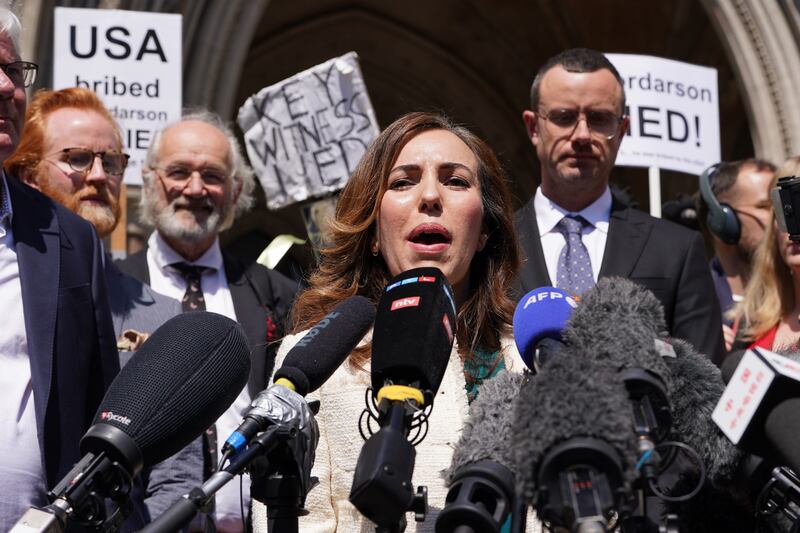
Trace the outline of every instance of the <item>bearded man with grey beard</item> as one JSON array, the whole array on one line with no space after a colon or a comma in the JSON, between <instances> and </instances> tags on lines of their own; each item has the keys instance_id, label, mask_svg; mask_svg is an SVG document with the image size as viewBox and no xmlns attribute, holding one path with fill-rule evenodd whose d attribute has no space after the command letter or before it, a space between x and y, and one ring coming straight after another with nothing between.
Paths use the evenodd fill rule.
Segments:
<instances>
[{"instance_id":1,"label":"bearded man with grey beard","mask_svg":"<svg viewBox=\"0 0 800 533\"><path fill-rule=\"evenodd\" d=\"M237 216L253 204L254 174L244 160L239 144L230 128L216 115L208 111L194 111L156 133L148 150L143 170L142 220L155 228L144 250L118 263L121 269L151 286L156 291L181 301L184 312L201 310L219 313L239 322L247 335L251 351L251 370L248 384L233 404L206 433L204 473L207 477L215 470L221 447L226 437L237 428L253 397L267 386L279 340L285 330L285 322L297 288L295 282L256 263L246 265L220 248L219 233L230 227ZM208 514L214 519L216 531L241 533L246 528L239 509L249 509L249 486L243 483L241 498L239 484L231 483L218 492Z\"/></svg>"}]
</instances>

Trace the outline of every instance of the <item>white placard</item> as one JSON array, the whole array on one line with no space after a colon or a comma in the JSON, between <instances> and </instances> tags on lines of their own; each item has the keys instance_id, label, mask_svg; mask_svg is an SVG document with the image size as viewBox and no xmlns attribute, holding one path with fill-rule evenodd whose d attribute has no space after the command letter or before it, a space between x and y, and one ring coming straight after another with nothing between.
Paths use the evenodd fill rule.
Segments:
<instances>
[{"instance_id":1,"label":"white placard","mask_svg":"<svg viewBox=\"0 0 800 533\"><path fill-rule=\"evenodd\" d=\"M624 81L630 125L630 130L623 140L615 164L623 166L656 167L699 175L709 166L720 161L720 135L717 73L716 69L651 56L620 54L606 54L607 58L614 64Z\"/></svg>"},{"instance_id":2,"label":"white placard","mask_svg":"<svg viewBox=\"0 0 800 533\"><path fill-rule=\"evenodd\" d=\"M733 444L738 444L775 377L775 373L765 361L752 350L748 350L742 358L724 391L712 415L712 419Z\"/></svg>"},{"instance_id":3,"label":"white placard","mask_svg":"<svg viewBox=\"0 0 800 533\"><path fill-rule=\"evenodd\" d=\"M342 188L371 141L378 135L379 129L359 66L357 53L349 52L263 89L245 101L238 113L238 122L243 131L246 148L251 163L264 189L268 208L276 209L314 197L328 195Z\"/></svg>"},{"instance_id":4,"label":"white placard","mask_svg":"<svg viewBox=\"0 0 800 533\"><path fill-rule=\"evenodd\" d=\"M182 15L119 10L56 7L54 22L53 87L57 89L69 87L85 87L95 91L118 122L122 130L125 149L131 156L124 181L129 184L141 184L141 170L147 149L155 132L163 126L180 118L182 103Z\"/></svg>"}]
</instances>

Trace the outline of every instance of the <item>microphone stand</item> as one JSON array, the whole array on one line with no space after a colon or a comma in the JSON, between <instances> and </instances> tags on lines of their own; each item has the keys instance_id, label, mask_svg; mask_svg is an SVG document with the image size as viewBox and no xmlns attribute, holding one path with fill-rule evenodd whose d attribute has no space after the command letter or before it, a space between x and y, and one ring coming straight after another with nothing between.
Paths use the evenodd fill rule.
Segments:
<instances>
[{"instance_id":1,"label":"microphone stand","mask_svg":"<svg viewBox=\"0 0 800 533\"><path fill-rule=\"evenodd\" d=\"M63 533L67 528L67 522L71 520L99 532L116 532L131 510L129 496L133 483L130 473L118 462L101 452L97 454L87 454L79 461L62 481L48 493L48 497L53 502L41 509L31 507L18 520L9 532L15 533ZM108 516L104 497L110 498L116 506L115 510Z\"/></svg>"},{"instance_id":2,"label":"microphone stand","mask_svg":"<svg viewBox=\"0 0 800 533\"><path fill-rule=\"evenodd\" d=\"M407 439L410 414L404 400L390 400L388 404L388 411L381 419L381 429L366 441L359 456L349 500L364 516L376 523L376 533L402 533L407 525L405 515L406 511L413 511L417 522L424 521L427 510L427 487L419 486L415 495L413 491L412 476L416 453L414 447Z\"/></svg>"},{"instance_id":3,"label":"microphone stand","mask_svg":"<svg viewBox=\"0 0 800 533\"><path fill-rule=\"evenodd\" d=\"M298 433L298 427L293 424L271 426L253 439L248 448L233 458L227 467L215 473L200 487L193 488L188 494L177 501L158 518L142 529L142 533L165 533L178 531L186 527L203 506L209 501L212 496L237 475L241 473L257 458L272 451L281 443L293 439ZM287 526L284 522L280 523L278 529L269 529L270 533L288 532L297 531L297 522L295 513L294 524L289 523L287 529L280 529Z\"/></svg>"},{"instance_id":4,"label":"microphone stand","mask_svg":"<svg viewBox=\"0 0 800 533\"><path fill-rule=\"evenodd\" d=\"M771 473L771 477L759 495L756 507L757 516L764 518L781 514L793 524L792 532L800 530L800 481L795 473L787 467L775 467Z\"/></svg>"}]
</instances>

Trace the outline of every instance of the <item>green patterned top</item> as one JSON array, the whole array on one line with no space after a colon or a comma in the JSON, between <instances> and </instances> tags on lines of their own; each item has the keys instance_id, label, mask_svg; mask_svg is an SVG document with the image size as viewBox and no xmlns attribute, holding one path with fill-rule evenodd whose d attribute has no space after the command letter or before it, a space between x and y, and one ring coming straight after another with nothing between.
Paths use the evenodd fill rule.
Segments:
<instances>
[{"instance_id":1,"label":"green patterned top","mask_svg":"<svg viewBox=\"0 0 800 533\"><path fill-rule=\"evenodd\" d=\"M473 353L473 358L464 361L464 372L466 380L465 388L467 393L469 403L471 403L477 396L480 387L484 380L490 379L505 369L505 363L500 351L490 352L478 349Z\"/></svg>"}]
</instances>

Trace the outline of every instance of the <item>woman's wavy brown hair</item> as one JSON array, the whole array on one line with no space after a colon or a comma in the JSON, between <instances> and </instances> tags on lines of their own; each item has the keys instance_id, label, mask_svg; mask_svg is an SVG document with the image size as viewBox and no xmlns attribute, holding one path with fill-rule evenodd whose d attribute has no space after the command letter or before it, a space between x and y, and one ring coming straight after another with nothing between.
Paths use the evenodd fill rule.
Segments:
<instances>
[{"instance_id":1,"label":"woman's wavy brown hair","mask_svg":"<svg viewBox=\"0 0 800 533\"><path fill-rule=\"evenodd\" d=\"M427 130L444 130L452 133L462 140L476 156L483 207L483 227L488 235L486 246L473 257L470 269L468 296L458 310L456 337L462 358L470 358L477 348L490 351L499 351L501 335L509 330L514 307L509 295L519 262L519 253L514 229L510 193L502 167L490 147L467 129L438 114L416 111L399 118L385 129L369 146L340 195L334 220L326 239L328 246L322 250L319 268L309 277L309 287L296 298L293 311L295 332L309 328L325 316L336 304L353 295L362 295L377 303L385 286L392 276L381 256L372 256L371 245L376 238L376 220L389 175L402 148L413 137ZM360 368L368 360L370 350L369 345L353 352L350 363Z\"/></svg>"}]
</instances>

